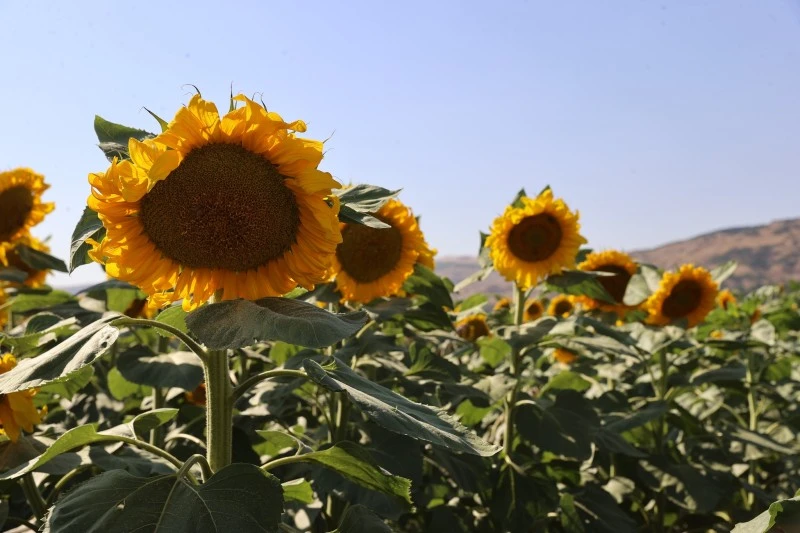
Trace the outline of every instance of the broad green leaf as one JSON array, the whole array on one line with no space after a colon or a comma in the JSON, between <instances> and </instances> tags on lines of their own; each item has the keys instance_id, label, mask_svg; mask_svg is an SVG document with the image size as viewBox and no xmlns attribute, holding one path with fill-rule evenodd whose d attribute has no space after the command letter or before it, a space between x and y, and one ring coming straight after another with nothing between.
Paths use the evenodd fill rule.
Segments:
<instances>
[{"instance_id":1,"label":"broad green leaf","mask_svg":"<svg viewBox=\"0 0 800 533\"><path fill-rule=\"evenodd\" d=\"M122 401L132 397L137 398L143 397L149 395L152 391L151 387L129 381L123 377L118 368L115 367L110 369L106 377L108 390L112 397Z\"/></svg>"},{"instance_id":2,"label":"broad green leaf","mask_svg":"<svg viewBox=\"0 0 800 533\"><path fill-rule=\"evenodd\" d=\"M397 499L409 507L413 506L410 493L411 481L402 477L393 475L381 468L364 448L352 442L342 441L327 449L308 453L301 456L304 461L314 463L334 471L351 481L363 487L381 492Z\"/></svg>"},{"instance_id":3,"label":"broad green leaf","mask_svg":"<svg viewBox=\"0 0 800 533\"><path fill-rule=\"evenodd\" d=\"M452 309L454 306L450 293L452 289L452 285L448 283L428 268L418 263L414 266L414 273L404 282L403 289L408 293L414 295L419 295L425 297L427 301L436 306Z\"/></svg>"},{"instance_id":4,"label":"broad green leaf","mask_svg":"<svg viewBox=\"0 0 800 533\"><path fill-rule=\"evenodd\" d=\"M599 283L598 278L605 274L601 272L588 272L576 270L565 270L561 274L551 275L546 280L546 285L551 291L573 295L585 295L594 299L610 303L615 302L609 294L603 286Z\"/></svg>"},{"instance_id":5,"label":"broad green leaf","mask_svg":"<svg viewBox=\"0 0 800 533\"><path fill-rule=\"evenodd\" d=\"M25 334L28 335L44 332L57 324L70 325L77 323L74 319L63 320L60 316L50 313L44 312L32 316L27 322L25 328Z\"/></svg>"},{"instance_id":6,"label":"broad green leaf","mask_svg":"<svg viewBox=\"0 0 800 533\"><path fill-rule=\"evenodd\" d=\"M285 501L295 501L306 504L311 504L314 500L313 490L311 485L306 479L298 479L282 483L283 495Z\"/></svg>"},{"instance_id":7,"label":"broad green leaf","mask_svg":"<svg viewBox=\"0 0 800 533\"><path fill-rule=\"evenodd\" d=\"M488 302L488 298L485 294L478 293L467 297L458 304L458 308L459 312L467 311L477 307L481 307Z\"/></svg>"},{"instance_id":8,"label":"broad green leaf","mask_svg":"<svg viewBox=\"0 0 800 533\"><path fill-rule=\"evenodd\" d=\"M89 383L94 375L94 369L92 365L84 367L76 372L70 374L68 378L64 380L56 382L52 382L44 386L39 388L39 392L46 393L57 394L63 398L70 399L79 391Z\"/></svg>"},{"instance_id":9,"label":"broad green leaf","mask_svg":"<svg viewBox=\"0 0 800 533\"><path fill-rule=\"evenodd\" d=\"M267 430L259 430L255 432L266 441L262 444L256 444L258 453L272 457L276 456L289 449L296 450L303 450L307 448L299 439L287 433L281 431Z\"/></svg>"},{"instance_id":10,"label":"broad green leaf","mask_svg":"<svg viewBox=\"0 0 800 533\"><path fill-rule=\"evenodd\" d=\"M649 265L640 265L639 272L633 275L629 281L623 300L624 305L636 306L645 301L651 294L657 290L661 277L657 269Z\"/></svg>"},{"instance_id":11,"label":"broad green leaf","mask_svg":"<svg viewBox=\"0 0 800 533\"><path fill-rule=\"evenodd\" d=\"M710 273L713 280L719 285L720 285L733 274L738 266L738 262L732 260L711 270Z\"/></svg>"},{"instance_id":12,"label":"broad green leaf","mask_svg":"<svg viewBox=\"0 0 800 533\"><path fill-rule=\"evenodd\" d=\"M99 143L99 147L110 161L115 157L122 159L129 158L128 150L129 138L135 138L140 141L149 138L156 137L153 133L110 122L97 115L96 114L94 122L94 127Z\"/></svg>"},{"instance_id":13,"label":"broad green leaf","mask_svg":"<svg viewBox=\"0 0 800 533\"><path fill-rule=\"evenodd\" d=\"M350 223L354 223L380 229L386 229L391 227L390 225L383 222L377 218L366 213L358 211L352 207L345 204L340 207L339 218L341 222Z\"/></svg>"},{"instance_id":14,"label":"broad green leaf","mask_svg":"<svg viewBox=\"0 0 800 533\"><path fill-rule=\"evenodd\" d=\"M787 533L797 531L800 526L800 497L796 496L792 498L781 500L772 503L768 509L751 520L747 522L737 524L734 528L731 533L763 533L783 531ZM774 529L775 525L783 529Z\"/></svg>"},{"instance_id":15,"label":"broad green leaf","mask_svg":"<svg viewBox=\"0 0 800 533\"><path fill-rule=\"evenodd\" d=\"M746 374L746 367L741 364L736 366L732 366L720 368L716 368L704 371L692 377L689 382L694 385L698 385L706 383L712 383L729 381L740 382L744 381Z\"/></svg>"},{"instance_id":16,"label":"broad green leaf","mask_svg":"<svg viewBox=\"0 0 800 533\"><path fill-rule=\"evenodd\" d=\"M776 452L781 454L792 455L798 453L798 449L787 446L776 441L766 435L758 433L736 426L730 425L727 432L730 439L753 445L760 448Z\"/></svg>"},{"instance_id":17,"label":"broad green leaf","mask_svg":"<svg viewBox=\"0 0 800 533\"><path fill-rule=\"evenodd\" d=\"M194 390L203 380L203 369L202 364L197 355L192 352L173 352L155 355L147 346L137 345L120 354L117 363L117 367L124 378L134 383L162 388L168 388L175 387L190 391Z\"/></svg>"},{"instance_id":18,"label":"broad green leaf","mask_svg":"<svg viewBox=\"0 0 800 533\"><path fill-rule=\"evenodd\" d=\"M393 533L393 531L382 519L367 507L359 504L355 504L348 507L338 528L330 533Z\"/></svg>"},{"instance_id":19,"label":"broad green leaf","mask_svg":"<svg viewBox=\"0 0 800 533\"><path fill-rule=\"evenodd\" d=\"M466 399L458 405L455 412L461 423L468 427L472 427L480 423L487 414L493 409L492 406L481 407L474 405L470 399Z\"/></svg>"},{"instance_id":20,"label":"broad green leaf","mask_svg":"<svg viewBox=\"0 0 800 533\"><path fill-rule=\"evenodd\" d=\"M23 359L18 362L17 366L0 376L0 395L38 387L68 379L72 373L79 371L102 355L117 339L119 331L107 323L118 315L109 315L89 325L49 350L33 358Z\"/></svg>"},{"instance_id":21,"label":"broad green leaf","mask_svg":"<svg viewBox=\"0 0 800 533\"><path fill-rule=\"evenodd\" d=\"M334 357L332 362L324 368L310 358L303 361L304 367L313 381L333 392L345 392L355 404L367 417L390 431L442 446L454 452L461 452L486 456L494 455L500 449L486 442L441 410L413 402L392 391L358 375L346 365Z\"/></svg>"},{"instance_id":22,"label":"broad green leaf","mask_svg":"<svg viewBox=\"0 0 800 533\"><path fill-rule=\"evenodd\" d=\"M502 338L495 336L479 338L477 342L479 347L479 351L481 358L492 367L496 367L511 356L512 346Z\"/></svg>"},{"instance_id":23,"label":"broad green leaf","mask_svg":"<svg viewBox=\"0 0 800 533\"><path fill-rule=\"evenodd\" d=\"M9 309L15 313L25 313L37 310L45 310L51 307L68 302L73 300L73 296L66 292L57 290L43 292L37 291L26 293L22 293L15 296Z\"/></svg>"},{"instance_id":24,"label":"broad green leaf","mask_svg":"<svg viewBox=\"0 0 800 533\"><path fill-rule=\"evenodd\" d=\"M52 256L47 253L40 251L24 245L19 245L14 248L20 259L29 267L35 270L55 270L61 272L68 272L67 267L63 260L57 258Z\"/></svg>"},{"instance_id":25,"label":"broad green leaf","mask_svg":"<svg viewBox=\"0 0 800 533\"><path fill-rule=\"evenodd\" d=\"M648 404L646 407L637 409L634 413L609 423L604 426L611 431L617 433L623 433L630 430L645 424L665 414L668 409L668 405L662 401L655 401Z\"/></svg>"},{"instance_id":26,"label":"broad green leaf","mask_svg":"<svg viewBox=\"0 0 800 533\"><path fill-rule=\"evenodd\" d=\"M159 408L137 415L130 423L134 433L140 436L144 435L148 432L169 422L177 416L179 410L174 408Z\"/></svg>"},{"instance_id":27,"label":"broad green leaf","mask_svg":"<svg viewBox=\"0 0 800 533\"><path fill-rule=\"evenodd\" d=\"M568 370L564 370L552 377L545 385L542 389L541 394L543 394L549 390L572 390L580 392L587 390L592 385L579 374Z\"/></svg>"},{"instance_id":28,"label":"broad green leaf","mask_svg":"<svg viewBox=\"0 0 800 533\"><path fill-rule=\"evenodd\" d=\"M377 186L365 184L358 184L353 186L338 190L334 192L339 198L343 207L346 206L360 213L374 213L380 209L383 205L398 194L400 190L393 191Z\"/></svg>"},{"instance_id":29,"label":"broad green leaf","mask_svg":"<svg viewBox=\"0 0 800 533\"><path fill-rule=\"evenodd\" d=\"M180 304L174 305L162 311L156 316L155 320L162 323L172 326L185 333L188 333L188 328L186 322L187 312L183 310L182 306ZM160 329L156 329L160 335L169 337L171 334Z\"/></svg>"},{"instance_id":30,"label":"broad green leaf","mask_svg":"<svg viewBox=\"0 0 800 533\"><path fill-rule=\"evenodd\" d=\"M439 329L446 330L453 330L453 324L448 315L441 306L428 302L426 302L421 305L408 310L403 315L407 323L422 331L431 331Z\"/></svg>"},{"instance_id":31,"label":"broad green leaf","mask_svg":"<svg viewBox=\"0 0 800 533\"><path fill-rule=\"evenodd\" d=\"M777 336L776 329L769 321L763 319L758 321L752 326L750 334L753 339L763 343L768 346L772 346L775 344Z\"/></svg>"},{"instance_id":32,"label":"broad green leaf","mask_svg":"<svg viewBox=\"0 0 800 533\"><path fill-rule=\"evenodd\" d=\"M367 314L362 311L344 314L334 314L302 301L280 298L266 298L255 301L241 300L224 301L207 305L189 314L186 319L189 330L202 342L212 349L232 349L250 346L260 341L279 340L292 344L316 348L327 347L357 332L367 322Z\"/></svg>"},{"instance_id":33,"label":"broad green leaf","mask_svg":"<svg viewBox=\"0 0 800 533\"><path fill-rule=\"evenodd\" d=\"M91 247L86 241L90 238L100 242L105 234L105 229L96 212L88 207L86 207L72 234L69 261L69 273L72 273L79 266L92 262L88 255Z\"/></svg>"},{"instance_id":34,"label":"broad green leaf","mask_svg":"<svg viewBox=\"0 0 800 533\"><path fill-rule=\"evenodd\" d=\"M409 348L409 354L412 361L412 365L405 374L408 376L416 375L433 379L443 382L449 382L458 381L460 376L459 367L433 351L429 346L421 345L421 343L413 343Z\"/></svg>"},{"instance_id":35,"label":"broad green leaf","mask_svg":"<svg viewBox=\"0 0 800 533\"><path fill-rule=\"evenodd\" d=\"M27 279L28 275L27 273L21 270L11 267L0 267L0 281L5 281L13 283L23 283Z\"/></svg>"},{"instance_id":36,"label":"broad green leaf","mask_svg":"<svg viewBox=\"0 0 800 533\"><path fill-rule=\"evenodd\" d=\"M466 287L474 283L485 280L494 270L487 253L487 259L488 264L472 274L458 282L453 288L453 292L458 293Z\"/></svg>"},{"instance_id":37,"label":"broad green leaf","mask_svg":"<svg viewBox=\"0 0 800 533\"><path fill-rule=\"evenodd\" d=\"M277 532L283 510L283 497L280 482L273 476L250 464L237 463L228 466L215 473L205 484L195 485L186 479L171 475L146 478L134 476L124 471L114 470L99 475L74 489L56 502L46 519L44 532L119 533L196 533Z\"/></svg>"}]
</instances>

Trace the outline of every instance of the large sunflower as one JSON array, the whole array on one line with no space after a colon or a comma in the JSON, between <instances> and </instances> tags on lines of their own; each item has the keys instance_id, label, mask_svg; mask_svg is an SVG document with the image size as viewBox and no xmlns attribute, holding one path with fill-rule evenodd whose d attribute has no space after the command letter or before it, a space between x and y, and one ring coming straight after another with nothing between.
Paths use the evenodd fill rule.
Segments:
<instances>
[{"instance_id":1,"label":"large sunflower","mask_svg":"<svg viewBox=\"0 0 800 533\"><path fill-rule=\"evenodd\" d=\"M36 388L27 390L0 395L0 422L3 431L13 443L17 441L22 429L28 432L33 432L33 425L41 423L41 413L35 408L32 399L37 392ZM5 354L0 359L0 374L6 373L16 366L17 362L14 356L10 354Z\"/></svg>"},{"instance_id":2,"label":"large sunflower","mask_svg":"<svg viewBox=\"0 0 800 533\"><path fill-rule=\"evenodd\" d=\"M578 265L578 270L601 272L613 274L612 276L599 276L595 279L606 291L615 303L611 304L585 296L578 297L585 309L596 309L623 314L632 307L623 304L624 296L630 279L637 272L637 264L628 254L614 250L606 250L606 251L588 254L583 262Z\"/></svg>"},{"instance_id":3,"label":"large sunflower","mask_svg":"<svg viewBox=\"0 0 800 533\"><path fill-rule=\"evenodd\" d=\"M341 223L342 243L337 247L333 267L333 272L337 286L344 300L367 303L376 298L398 294L407 278L412 274L416 263L432 268L434 251L429 248L420 229L416 219L410 209L398 200L390 199L373 216L390 226L390 228L375 228L359 224Z\"/></svg>"},{"instance_id":4,"label":"large sunflower","mask_svg":"<svg viewBox=\"0 0 800 533\"><path fill-rule=\"evenodd\" d=\"M574 297L562 294L551 299L548 306L548 314L552 316L566 318L574 309Z\"/></svg>"},{"instance_id":5,"label":"large sunflower","mask_svg":"<svg viewBox=\"0 0 800 533\"><path fill-rule=\"evenodd\" d=\"M47 253L51 250L48 245L32 236L24 235L15 243L14 247L6 251L6 259L7 265L25 273L27 277L23 283L28 287L37 288L44 285L46 278L50 271L46 269L40 270L33 268L23 261L18 252L19 246L23 245L38 251Z\"/></svg>"},{"instance_id":6,"label":"large sunflower","mask_svg":"<svg viewBox=\"0 0 800 533\"><path fill-rule=\"evenodd\" d=\"M50 187L44 181L44 177L26 168L21 168L0 173L0 265L8 266L6 255L8 250L12 248L17 240L28 234L31 227L41 222L46 214L53 210L54 204L41 201L41 196Z\"/></svg>"},{"instance_id":7,"label":"large sunflower","mask_svg":"<svg viewBox=\"0 0 800 533\"><path fill-rule=\"evenodd\" d=\"M323 155L323 142L299 138L293 133L307 130L302 120L289 123L241 94L233 99L244 104L221 118L215 105L195 95L186 107L179 110L166 129L154 139L129 141L130 160L114 160L106 172L89 175L92 193L87 202L98 214L106 230L104 240L93 243L92 258L105 265L108 274L136 285L150 295L151 306L159 306L182 298L185 310L201 305L217 292L223 300L283 295L298 285L309 288L328 279L330 264L341 237L337 215L338 202L325 202L332 189L340 187L330 174L317 169Z\"/></svg>"},{"instance_id":8,"label":"large sunflower","mask_svg":"<svg viewBox=\"0 0 800 533\"><path fill-rule=\"evenodd\" d=\"M707 269L689 264L680 267L679 272L668 272L663 275L658 288L642 306L649 313L648 322L657 325L665 325L677 320L686 320L690 328L699 324L714 307L718 289L717 283L713 279Z\"/></svg>"},{"instance_id":9,"label":"large sunflower","mask_svg":"<svg viewBox=\"0 0 800 533\"><path fill-rule=\"evenodd\" d=\"M572 213L562 199L554 200L552 191L548 188L535 199L523 197L519 200L520 207L508 206L503 215L493 221L490 234L485 243L490 250L494 268L508 280L514 280L521 288L529 288L548 275L559 273L564 269L574 267L575 257L581 244L587 242L579 233L578 213Z\"/></svg>"}]
</instances>

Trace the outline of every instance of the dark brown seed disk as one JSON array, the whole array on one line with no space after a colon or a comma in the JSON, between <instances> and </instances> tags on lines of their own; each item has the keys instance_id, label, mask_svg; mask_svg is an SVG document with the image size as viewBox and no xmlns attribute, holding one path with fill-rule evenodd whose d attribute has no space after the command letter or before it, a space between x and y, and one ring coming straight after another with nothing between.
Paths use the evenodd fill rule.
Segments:
<instances>
[{"instance_id":1,"label":"dark brown seed disk","mask_svg":"<svg viewBox=\"0 0 800 533\"><path fill-rule=\"evenodd\" d=\"M563 231L557 218L548 213L542 213L522 219L509 233L507 244L513 255L524 261L531 262L541 261L550 258L558 249L562 241Z\"/></svg>"},{"instance_id":2,"label":"dark brown seed disk","mask_svg":"<svg viewBox=\"0 0 800 533\"><path fill-rule=\"evenodd\" d=\"M693 311L697 308L701 301L702 297L702 288L695 280L683 280L678 282L664 301L662 308L662 314L673 320L687 317Z\"/></svg>"},{"instance_id":3,"label":"dark brown seed disk","mask_svg":"<svg viewBox=\"0 0 800 533\"><path fill-rule=\"evenodd\" d=\"M263 157L235 144L212 144L193 149L167 178L157 183L142 200L140 214L146 234L164 255L184 266L196 268L217 268L234 271L243 271L259 267L283 255L296 241L300 220L298 207L294 194L284 183L285 177L278 172L277 168Z\"/></svg>"},{"instance_id":4,"label":"dark brown seed disk","mask_svg":"<svg viewBox=\"0 0 800 533\"><path fill-rule=\"evenodd\" d=\"M342 231L342 242L338 246L336 252L337 257L344 271L357 282L364 283L375 281L393 270L396 266L401 256L403 241L402 233L397 228L375 228L358 224L347 224Z\"/></svg>"},{"instance_id":5,"label":"dark brown seed disk","mask_svg":"<svg viewBox=\"0 0 800 533\"><path fill-rule=\"evenodd\" d=\"M0 241L8 241L18 231L23 228L27 219L34 205L34 198L31 190L24 186L13 186L0 193Z\"/></svg>"},{"instance_id":6,"label":"dark brown seed disk","mask_svg":"<svg viewBox=\"0 0 800 533\"><path fill-rule=\"evenodd\" d=\"M568 300L561 300L556 303L554 310L555 314L558 316L571 312L573 308L573 304Z\"/></svg>"}]
</instances>

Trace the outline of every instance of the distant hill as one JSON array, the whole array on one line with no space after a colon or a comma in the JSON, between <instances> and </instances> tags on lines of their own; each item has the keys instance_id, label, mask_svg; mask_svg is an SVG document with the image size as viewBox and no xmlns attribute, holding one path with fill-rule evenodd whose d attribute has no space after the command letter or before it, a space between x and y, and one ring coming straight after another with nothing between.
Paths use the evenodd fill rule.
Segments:
<instances>
[{"instance_id":1,"label":"distant hill","mask_svg":"<svg viewBox=\"0 0 800 533\"><path fill-rule=\"evenodd\" d=\"M724 283L729 288L747 291L764 284L800 280L800 218L776 221L766 225L719 230L684 240L663 245L652 249L628 252L639 260L667 269L690 262L711 268L732 260L737 261L739 265L734 275ZM437 272L457 282L478 270L477 260L472 257L442 257L437 260ZM505 294L509 292L509 284L494 272L486 280L472 285L464 290L465 295L479 292Z\"/></svg>"}]
</instances>

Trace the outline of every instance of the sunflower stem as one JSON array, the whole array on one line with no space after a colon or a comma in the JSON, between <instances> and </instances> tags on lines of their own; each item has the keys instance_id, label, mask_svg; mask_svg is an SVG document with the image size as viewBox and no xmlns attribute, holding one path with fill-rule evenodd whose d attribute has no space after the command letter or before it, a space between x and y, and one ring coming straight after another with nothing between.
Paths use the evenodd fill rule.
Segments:
<instances>
[{"instance_id":1,"label":"sunflower stem","mask_svg":"<svg viewBox=\"0 0 800 533\"><path fill-rule=\"evenodd\" d=\"M25 496L31 508L38 524L41 522L47 511L44 500L34 479L32 473L26 473L22 478L22 485Z\"/></svg>"},{"instance_id":2,"label":"sunflower stem","mask_svg":"<svg viewBox=\"0 0 800 533\"><path fill-rule=\"evenodd\" d=\"M519 388L521 368L521 362L520 351L516 342L513 344L511 354L510 367L514 382L514 386L506 398L505 405L505 428L503 445L506 462L512 462L510 456L513 450L514 431L513 414L516 405ZM523 320L525 301L525 290L515 283L514 286L514 329L518 334Z\"/></svg>"},{"instance_id":3,"label":"sunflower stem","mask_svg":"<svg viewBox=\"0 0 800 533\"><path fill-rule=\"evenodd\" d=\"M227 352L223 350L208 351L208 357L204 365L207 395L206 407L207 435L207 458L212 472L216 472L232 463L232 427L233 405L232 384L230 379Z\"/></svg>"}]
</instances>

